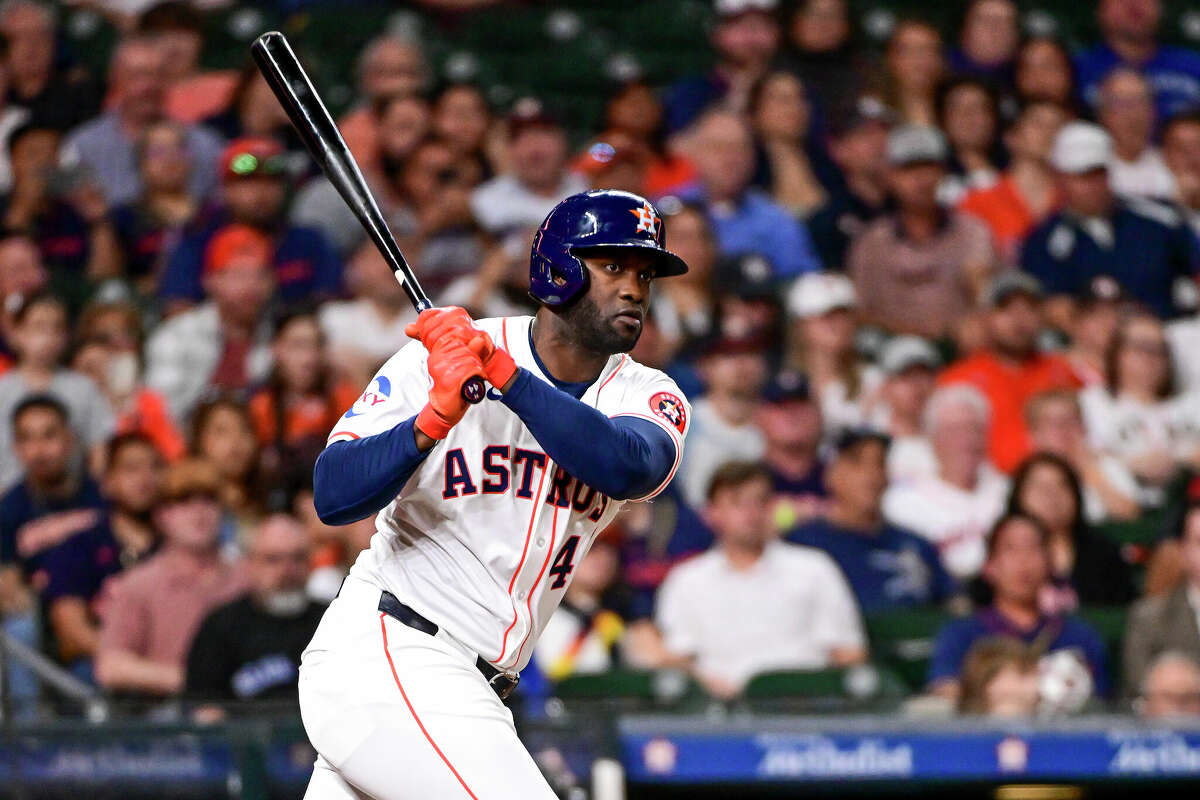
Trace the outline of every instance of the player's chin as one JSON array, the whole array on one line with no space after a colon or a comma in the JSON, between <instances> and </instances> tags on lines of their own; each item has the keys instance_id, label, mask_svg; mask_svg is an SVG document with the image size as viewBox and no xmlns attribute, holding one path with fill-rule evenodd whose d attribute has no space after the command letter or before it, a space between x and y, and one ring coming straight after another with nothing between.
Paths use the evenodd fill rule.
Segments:
<instances>
[{"instance_id":1,"label":"player's chin","mask_svg":"<svg viewBox=\"0 0 1200 800\"><path fill-rule=\"evenodd\" d=\"M626 315L619 315L614 317L609 327L615 352L628 352L636 345L642 332L643 326L642 320Z\"/></svg>"}]
</instances>

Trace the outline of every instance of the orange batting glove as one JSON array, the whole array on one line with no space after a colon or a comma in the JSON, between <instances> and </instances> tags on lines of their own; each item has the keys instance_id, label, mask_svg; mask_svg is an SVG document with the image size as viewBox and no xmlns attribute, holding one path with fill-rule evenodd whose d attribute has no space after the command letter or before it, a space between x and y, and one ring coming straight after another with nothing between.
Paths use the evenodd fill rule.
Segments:
<instances>
[{"instance_id":1,"label":"orange batting glove","mask_svg":"<svg viewBox=\"0 0 1200 800\"><path fill-rule=\"evenodd\" d=\"M498 389L503 389L516 373L518 368L511 356L504 349L497 347L491 337L485 332L476 330L475 335L466 345L480 358L487 381Z\"/></svg>"},{"instance_id":2,"label":"orange batting glove","mask_svg":"<svg viewBox=\"0 0 1200 800\"><path fill-rule=\"evenodd\" d=\"M451 337L433 348L427 360L427 370L433 382L429 395L429 401L416 418L415 425L421 432L436 440L444 439L452 427L462 419L470 405L462 396L462 387L471 377L486 377L483 365L476 351Z\"/></svg>"},{"instance_id":3,"label":"orange batting glove","mask_svg":"<svg viewBox=\"0 0 1200 800\"><path fill-rule=\"evenodd\" d=\"M405 333L412 338L418 339L431 351L446 335L466 344L480 332L475 326L470 314L462 307L448 307L431 308L421 312L416 321L406 326Z\"/></svg>"}]
</instances>

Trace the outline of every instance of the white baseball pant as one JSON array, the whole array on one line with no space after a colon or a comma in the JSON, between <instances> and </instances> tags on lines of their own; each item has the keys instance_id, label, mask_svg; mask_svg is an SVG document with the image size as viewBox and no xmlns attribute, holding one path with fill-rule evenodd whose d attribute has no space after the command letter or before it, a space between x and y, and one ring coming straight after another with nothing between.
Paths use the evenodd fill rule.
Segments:
<instances>
[{"instance_id":1,"label":"white baseball pant","mask_svg":"<svg viewBox=\"0 0 1200 800\"><path fill-rule=\"evenodd\" d=\"M553 800L556 796L516 734L511 714L475 667L475 655L443 631L434 637L410 628L377 610L381 590L351 576L326 612L302 659L299 678L300 705L305 729L319 755L304 800L454 800Z\"/></svg>"}]
</instances>

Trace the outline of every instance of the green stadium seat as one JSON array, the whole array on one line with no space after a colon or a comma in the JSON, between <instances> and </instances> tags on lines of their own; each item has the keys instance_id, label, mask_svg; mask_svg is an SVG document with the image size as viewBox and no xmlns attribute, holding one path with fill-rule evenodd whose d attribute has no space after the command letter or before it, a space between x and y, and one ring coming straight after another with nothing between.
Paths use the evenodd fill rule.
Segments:
<instances>
[{"instance_id":1,"label":"green stadium seat","mask_svg":"<svg viewBox=\"0 0 1200 800\"><path fill-rule=\"evenodd\" d=\"M925 686L935 637L943 625L952 619L952 615L940 609L903 609L868 616L865 621L873 660L892 669L912 691L921 691Z\"/></svg>"},{"instance_id":2,"label":"green stadium seat","mask_svg":"<svg viewBox=\"0 0 1200 800\"><path fill-rule=\"evenodd\" d=\"M611 670L603 673L571 675L556 685L553 694L564 702L581 701L603 702L644 706L670 706L693 705L704 700L705 696L703 689L686 673L674 671Z\"/></svg>"},{"instance_id":3,"label":"green stadium seat","mask_svg":"<svg viewBox=\"0 0 1200 800\"><path fill-rule=\"evenodd\" d=\"M859 707L880 708L896 704L909 694L909 688L901 677L888 667L878 664L870 664L851 668L835 668L819 670L791 670L762 673L752 678L744 690L744 697L752 706L766 710L789 710L799 705L807 708L834 707Z\"/></svg>"},{"instance_id":4,"label":"green stadium seat","mask_svg":"<svg viewBox=\"0 0 1200 800\"><path fill-rule=\"evenodd\" d=\"M1108 660L1108 670L1114 686L1119 686L1121 679L1120 671L1122 660L1122 643L1126 628L1127 614L1128 610L1122 606L1094 606L1080 608L1076 615L1094 627L1100 635L1104 643Z\"/></svg>"}]
</instances>

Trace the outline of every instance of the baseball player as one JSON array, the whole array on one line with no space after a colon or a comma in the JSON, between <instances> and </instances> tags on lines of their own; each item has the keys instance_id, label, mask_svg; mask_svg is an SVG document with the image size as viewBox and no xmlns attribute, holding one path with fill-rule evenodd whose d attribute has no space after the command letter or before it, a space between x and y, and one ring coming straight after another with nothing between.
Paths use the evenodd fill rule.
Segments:
<instances>
[{"instance_id":1,"label":"baseball player","mask_svg":"<svg viewBox=\"0 0 1200 800\"><path fill-rule=\"evenodd\" d=\"M575 567L624 502L652 498L668 484L678 467L691 410L674 381L628 357L644 326L652 279L686 273L687 264L664 248L663 221L653 205L633 193L604 190L571 195L551 211L533 239L530 267L531 295L542 304L536 316L474 320L461 308L428 309L407 330L415 339L382 366L360 399L337 423L315 469L315 504L323 521L340 525L377 512L376 533L351 570L303 656L298 685L304 726L319 755L305 798L530 800L555 796L521 743L502 699L513 689L543 627L564 595ZM472 407L459 396L462 384L473 375L487 379L487 399Z\"/></svg>"}]
</instances>

